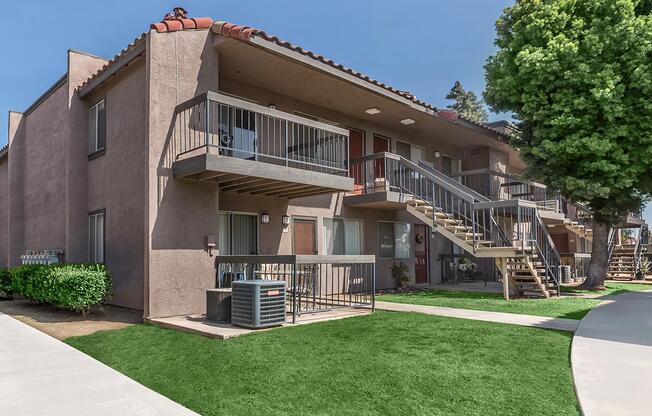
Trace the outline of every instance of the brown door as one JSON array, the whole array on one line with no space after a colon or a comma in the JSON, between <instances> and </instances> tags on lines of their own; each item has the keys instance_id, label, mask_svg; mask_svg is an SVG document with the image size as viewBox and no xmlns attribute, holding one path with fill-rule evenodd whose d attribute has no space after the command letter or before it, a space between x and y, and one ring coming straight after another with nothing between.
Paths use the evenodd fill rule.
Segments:
<instances>
[{"instance_id":1,"label":"brown door","mask_svg":"<svg viewBox=\"0 0 652 416\"><path fill-rule=\"evenodd\" d=\"M373 153L389 152L389 139L380 136L374 135L373 140ZM385 168L383 160L377 160L374 166L374 174L375 178L385 178Z\"/></svg>"},{"instance_id":2,"label":"brown door","mask_svg":"<svg viewBox=\"0 0 652 416\"><path fill-rule=\"evenodd\" d=\"M429 227L422 224L415 224L415 280L416 284L428 284L429 255Z\"/></svg>"},{"instance_id":3,"label":"brown door","mask_svg":"<svg viewBox=\"0 0 652 416\"><path fill-rule=\"evenodd\" d=\"M316 239L316 221L309 219L294 219L293 224L293 244L294 254L299 255L313 255L317 254Z\"/></svg>"},{"instance_id":4,"label":"brown door","mask_svg":"<svg viewBox=\"0 0 652 416\"><path fill-rule=\"evenodd\" d=\"M364 156L364 134L362 131L354 130L349 130L349 162L350 176L354 178L355 190L356 192L362 189L364 172L363 173L364 167L362 164L356 165L352 164L351 162L361 158Z\"/></svg>"}]
</instances>

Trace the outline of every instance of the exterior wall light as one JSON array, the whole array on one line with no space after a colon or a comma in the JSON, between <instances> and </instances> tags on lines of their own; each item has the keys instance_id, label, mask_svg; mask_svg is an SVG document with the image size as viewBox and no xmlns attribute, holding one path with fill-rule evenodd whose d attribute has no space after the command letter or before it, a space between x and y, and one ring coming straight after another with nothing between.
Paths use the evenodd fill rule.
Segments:
<instances>
[{"instance_id":1,"label":"exterior wall light","mask_svg":"<svg viewBox=\"0 0 652 416\"><path fill-rule=\"evenodd\" d=\"M441 153L439 151L435 151L434 153L434 157L436 158L440 158L441 157Z\"/></svg>"},{"instance_id":2,"label":"exterior wall light","mask_svg":"<svg viewBox=\"0 0 652 416\"><path fill-rule=\"evenodd\" d=\"M366 113L372 115L378 114L382 111L376 107L366 108L365 111Z\"/></svg>"},{"instance_id":3,"label":"exterior wall light","mask_svg":"<svg viewBox=\"0 0 652 416\"><path fill-rule=\"evenodd\" d=\"M415 120L414 120L410 118L406 118L401 120L400 123L404 125L411 125L415 123Z\"/></svg>"},{"instance_id":4,"label":"exterior wall light","mask_svg":"<svg viewBox=\"0 0 652 416\"><path fill-rule=\"evenodd\" d=\"M290 223L290 216L286 215L283 215L282 218L282 223L284 226L288 226Z\"/></svg>"},{"instance_id":5,"label":"exterior wall light","mask_svg":"<svg viewBox=\"0 0 652 416\"><path fill-rule=\"evenodd\" d=\"M263 215L262 213L260 219L262 224L268 224L270 221L270 216L268 214L264 213Z\"/></svg>"}]
</instances>

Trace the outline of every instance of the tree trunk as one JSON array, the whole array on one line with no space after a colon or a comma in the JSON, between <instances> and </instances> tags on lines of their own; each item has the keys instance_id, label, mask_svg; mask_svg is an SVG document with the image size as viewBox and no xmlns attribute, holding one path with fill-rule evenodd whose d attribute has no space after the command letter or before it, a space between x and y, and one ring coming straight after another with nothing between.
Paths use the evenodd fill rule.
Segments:
<instances>
[{"instance_id":1,"label":"tree trunk","mask_svg":"<svg viewBox=\"0 0 652 416\"><path fill-rule=\"evenodd\" d=\"M594 219L592 224L593 234L591 259L587 278L580 286L581 289L596 290L601 290L605 288L604 283L608 267L608 240L610 225L606 223L598 221Z\"/></svg>"}]
</instances>

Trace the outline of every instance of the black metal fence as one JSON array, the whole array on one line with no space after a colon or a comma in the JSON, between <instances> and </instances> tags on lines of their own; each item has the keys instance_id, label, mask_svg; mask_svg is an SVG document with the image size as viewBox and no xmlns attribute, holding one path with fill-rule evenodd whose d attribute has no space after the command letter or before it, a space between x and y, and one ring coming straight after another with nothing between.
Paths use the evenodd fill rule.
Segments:
<instances>
[{"instance_id":1,"label":"black metal fence","mask_svg":"<svg viewBox=\"0 0 652 416\"><path fill-rule=\"evenodd\" d=\"M296 322L296 318L303 313L326 311L346 307L366 307L374 309L375 305L375 256L363 255L358 256L278 255L247 255L243 256L216 256L216 287L229 287L233 281L258 279L286 281L286 312L292 315L292 323Z\"/></svg>"}]
</instances>

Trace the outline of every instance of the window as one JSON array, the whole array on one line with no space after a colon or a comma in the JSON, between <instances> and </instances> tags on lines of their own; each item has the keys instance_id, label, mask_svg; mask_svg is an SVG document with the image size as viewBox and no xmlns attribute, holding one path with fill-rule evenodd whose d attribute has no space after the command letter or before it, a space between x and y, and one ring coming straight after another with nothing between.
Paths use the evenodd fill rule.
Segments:
<instances>
[{"instance_id":1,"label":"window","mask_svg":"<svg viewBox=\"0 0 652 416\"><path fill-rule=\"evenodd\" d=\"M104 263L104 244L105 212L104 210L89 212L89 263Z\"/></svg>"},{"instance_id":2,"label":"window","mask_svg":"<svg viewBox=\"0 0 652 416\"><path fill-rule=\"evenodd\" d=\"M254 214L244 214L238 213L224 212L219 214L218 247L220 255L254 255L258 253L257 234L257 229L258 217Z\"/></svg>"},{"instance_id":3,"label":"window","mask_svg":"<svg viewBox=\"0 0 652 416\"><path fill-rule=\"evenodd\" d=\"M410 246L411 224L405 223L379 222L379 258L390 258L405 259L410 258Z\"/></svg>"},{"instance_id":4,"label":"window","mask_svg":"<svg viewBox=\"0 0 652 416\"><path fill-rule=\"evenodd\" d=\"M89 154L92 154L104 149L106 142L106 124L105 103L103 99L101 101L89 108Z\"/></svg>"},{"instance_id":5,"label":"window","mask_svg":"<svg viewBox=\"0 0 652 416\"><path fill-rule=\"evenodd\" d=\"M362 244L363 226L361 220L338 219L330 219L324 218L323 223L324 253L327 255L358 255L362 254Z\"/></svg>"}]
</instances>

